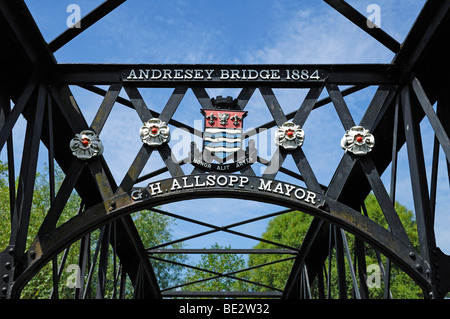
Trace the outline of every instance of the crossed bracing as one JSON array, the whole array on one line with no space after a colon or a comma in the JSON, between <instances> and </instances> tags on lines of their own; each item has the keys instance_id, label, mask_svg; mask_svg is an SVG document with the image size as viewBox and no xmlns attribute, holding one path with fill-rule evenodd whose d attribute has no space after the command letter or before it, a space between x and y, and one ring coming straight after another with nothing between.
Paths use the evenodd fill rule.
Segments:
<instances>
[{"instance_id":1,"label":"crossed bracing","mask_svg":"<svg viewBox=\"0 0 450 319\"><path fill-rule=\"evenodd\" d=\"M184 85L177 86L161 114L148 109L136 86L124 86L129 100L117 96L123 85L110 81L96 70L92 70L104 83L77 83L77 77L65 71L69 66L52 66L55 59L40 49L26 54L35 65L36 75L32 76L20 95L13 98L15 104L12 110L8 108L10 96L3 92L2 115L3 124L0 133L0 147L6 146L9 160L13 162L12 130L19 116L23 113L28 123L17 194L10 193L12 224L11 244L2 255L2 259L10 259L7 254L21 261L8 283L17 285L7 295L17 297L21 287L32 277L34 272L65 246L51 243L52 235L64 239L67 244L100 224L83 224L80 217L71 226L76 226L77 232L68 232L69 226L55 229L55 225L71 191L77 188L83 200L82 208L91 207L100 202L111 205L110 198L128 192L135 183L168 171L173 176L183 175L184 160L174 161L170 148L164 146L157 151L167 166L143 176L141 172L154 150L143 146L122 182L117 187L104 159L100 158L82 165L56 146L55 140L62 139L88 128L100 133L115 102L134 108L142 120L154 117L166 120L169 124L187 129L194 134L202 134L193 128L171 118L188 88L192 88L201 106L210 103L210 98L203 87ZM330 184L326 187L319 184L301 148L291 153L281 150L271 159L259 159L260 163L267 165L266 177L275 177L279 171L303 181L307 187L358 210L367 191L373 190L388 222L391 233L407 248L410 244L393 206L395 198L396 156L398 149L406 142L409 159L421 249L420 254L410 251L404 256L397 251L398 247L391 247L407 272L435 297L442 297L450 286L443 280L438 283L432 275L438 269L430 268L430 264L447 264L447 257L436 248L433 229L437 176L437 161L440 146L449 159L448 121L445 107L438 104L437 112L433 111L434 96L429 97L419 81L411 72L419 62L422 54L420 47L401 50L400 45L379 28L364 28L366 18L343 1L325 1L397 55L390 67L401 65L396 71L380 72L378 79L386 79L386 73L399 75L404 66L409 76L405 79L401 77L380 86L359 125L369 128L376 136L388 136L392 141L368 157L356 158L345 152ZM127 214L103 227L95 255L99 257L99 282L104 284L106 274L107 246L111 244L123 264L122 273L115 273L116 278L126 273L131 277L135 287L136 297L160 297L161 293L158 289L150 262L131 219ZM260 126L267 128L289 119L303 125L312 109L332 102L344 128L347 129L355 124L342 97L369 85L366 81L341 92L337 82L324 84L330 97L317 101L322 85L313 87L297 112L285 116L269 84L244 87L238 97L241 107L245 106L255 90L259 90L274 119ZM57 195L51 178L52 205L33 244L27 252L25 246L31 201L40 138L49 150L49 162L58 161L66 172L66 177ZM312 224L304 244L296 255L293 270L283 293L284 297L300 296L295 287L300 281L304 290L302 296L307 298L309 281L320 273L304 265L323 264L323 256L311 255L311 247L330 242L331 233L323 230L329 225L317 217ZM66 84L78 84L105 97L92 124L88 127ZM82 29L70 29L49 44L49 51L54 52L125 1L109 0L82 19ZM424 175L425 170L419 124L425 113L436 135L430 189ZM428 15L435 10L438 15L413 42L422 36L423 43L430 43L448 11L448 1L426 6L423 14ZM2 16L14 31L19 42L26 42L26 34L22 32L24 26L14 25L10 6L2 4ZM391 188L388 194L378 175L392 162ZM345 244L341 229L337 226L334 230L334 245L343 252ZM281 166L285 158L290 155L294 160L299 172L294 172ZM353 200L348 195L348 187L357 180L365 186L355 190ZM40 77L46 78L51 73L60 82L48 85L41 82ZM108 91L104 91L92 84L111 84ZM96 297L101 298L104 293L101 283L97 288ZM352 77L343 69L339 80ZM63 124L55 123L55 115L64 118ZM14 168L10 166L10 186L14 189L11 177ZM212 273L215 277L235 275ZM233 225L227 225L222 229L229 232ZM249 167L243 174L255 174ZM86 245L81 261L87 257ZM207 225L217 232L219 226ZM114 244L120 238L121 248ZM445 96L438 101L445 105ZM354 172L363 177L355 179ZM352 279L356 282L356 275L352 272ZM136 252L131 257L126 251ZM50 166L50 175L55 174ZM57 294L57 279L54 286ZM29 105L37 105L33 110Z\"/></svg>"},{"instance_id":2,"label":"crossed bracing","mask_svg":"<svg viewBox=\"0 0 450 319\"><path fill-rule=\"evenodd\" d=\"M371 160L365 160L356 159L345 153L355 165L357 161L361 163L366 175L382 206L389 224L394 234L408 245L409 241L399 221L392 204ZM143 144L125 177L115 193L128 193L137 180L154 149ZM99 134L118 96L120 87L113 84L107 93L90 127ZM311 169L303 152L299 149L296 154L290 153L295 159L301 178L309 188L321 193L325 192L324 187L319 185ZM339 90L336 85L326 85L331 99L345 128L354 124ZM310 90L300 108L292 118L297 123L304 123L308 115L316 103L323 87L315 87ZM67 176L60 191L56 197L59 199L52 208L64 202L63 195L68 196L66 188L71 190L85 165L80 164L80 161L74 160ZM136 87L128 87L124 90L129 94L131 102L144 123L152 115ZM266 87L260 90L276 122L280 123L284 122L286 118L272 91ZM169 122L187 88L176 88L159 117ZM157 149L172 176L180 176L184 174L179 163L173 160L175 158L168 147ZM382 103L372 103L366 114L379 113L386 109L385 101L392 91L385 88L380 88L375 95L374 100ZM288 154L283 151L274 152L274 157L278 157L267 162L270 174L263 173L263 176L273 178L280 169L283 161ZM109 190L106 179L98 178L105 173L97 174L103 170L97 163L89 164L96 173L96 178L99 182L99 189L105 191L104 201L113 195ZM41 233L45 234L53 228L57 220L59 210L55 208L50 210L41 228ZM196 96L205 104L205 97L206 91L195 87ZM326 191L333 190L333 186L331 183ZM270 164L274 162L278 164L275 168ZM230 227L221 227L221 231ZM370 117L371 122L377 117ZM297 273L300 268L293 268ZM69 182L71 186L64 186ZM248 88L242 91L248 92ZM297 277L298 273L292 276Z\"/></svg>"}]
</instances>

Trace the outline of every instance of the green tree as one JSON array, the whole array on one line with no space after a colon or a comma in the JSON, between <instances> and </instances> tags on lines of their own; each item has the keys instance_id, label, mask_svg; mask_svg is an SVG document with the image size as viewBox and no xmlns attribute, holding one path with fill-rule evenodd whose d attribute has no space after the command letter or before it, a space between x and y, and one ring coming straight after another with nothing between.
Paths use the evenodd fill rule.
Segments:
<instances>
[{"instance_id":1,"label":"green tree","mask_svg":"<svg viewBox=\"0 0 450 319\"><path fill-rule=\"evenodd\" d=\"M279 242L296 248L300 248L307 231L312 220L312 216L296 211L290 213L278 216L271 220L262 238L272 241ZM288 261L254 269L250 275L250 280L259 282L279 289L283 289L290 273L293 261ZM393 298L404 299L423 298L422 290L398 267L392 263L391 272L391 292ZM397 202L395 206L398 214L414 247L418 250L418 239L417 230L412 211ZM365 202L369 217L387 229L387 223L380 207L374 195L370 193ZM249 266L254 266L288 257L287 255L251 255L248 261ZM367 265L378 264L378 260L375 250L366 243L365 244ZM334 297L338 297L337 286L337 274L335 264L335 257L332 261L331 281L333 289L330 294ZM369 294L370 298L383 298L384 285L383 281L380 288L373 288L369 290ZM351 292L352 282L349 270L349 266L347 260L346 261L348 296L351 297ZM353 235L346 233L346 236L350 251L353 252L355 239ZM264 242L260 242L253 248L277 248L272 245ZM381 254L381 259L384 265L386 262L386 258ZM263 287L257 287L256 290L268 290ZM314 289L314 283L312 283L312 289Z\"/></svg>"},{"instance_id":2,"label":"green tree","mask_svg":"<svg viewBox=\"0 0 450 319\"><path fill-rule=\"evenodd\" d=\"M221 276L217 274L231 274L235 277L245 279L245 276L237 271L244 269L246 266L246 262L242 255L228 254L202 254L199 261L194 267L210 271L207 272L191 268L187 270L186 278L186 282L196 282L182 288L186 291L247 291L249 288L246 282L225 276ZM216 243L211 245L211 249L229 249L232 247L230 246L223 247ZM207 279L212 277L218 277L213 279Z\"/></svg>"},{"instance_id":3,"label":"green tree","mask_svg":"<svg viewBox=\"0 0 450 319\"><path fill-rule=\"evenodd\" d=\"M174 219L148 210L144 210L132 215L134 221L145 247L151 247L155 245L159 245L172 240L171 227L174 223ZM33 196L33 200L27 243L27 247L31 244L37 233L41 224L51 205L48 171L44 169L44 173L37 173ZM0 161L0 230L0 239L1 249L5 249L9 242L11 226L7 164ZM20 297L25 299L40 298L49 298L52 290L53 276L52 261L40 270L38 274L26 285ZM66 282L70 279L71 272L66 271L69 265L78 264L80 241L76 241L69 249L60 281L59 298L73 298L75 289L67 287ZM158 281L163 288L179 283L179 266L155 261L153 265ZM81 201L75 190L71 195L58 221L57 227L67 221L78 213ZM109 258L108 265L107 285L112 285L113 279L112 267L113 263L113 253L111 245L108 254ZM57 167L55 173L56 192L65 178L61 169ZM94 253L100 231L98 230L91 233L91 251ZM179 262L184 261L185 256L169 255L171 256L159 256ZM57 256L58 265L60 266L64 252ZM95 296L96 275L92 286L93 296ZM183 245L179 243L172 246L174 248L179 248ZM109 294L105 297L110 297L112 289L107 289Z\"/></svg>"},{"instance_id":4,"label":"green tree","mask_svg":"<svg viewBox=\"0 0 450 319\"><path fill-rule=\"evenodd\" d=\"M411 278L396 265L392 263L391 272L391 284L390 289L393 298L400 299L414 299L423 298L423 292L418 285L415 284ZM395 204L395 208L398 215L415 250L420 251L419 246L419 242L416 221L415 223L413 212L397 202ZM374 195L370 194L365 200L365 204L369 217L384 227L388 229L388 224L378 203ZM377 258L374 250L366 243L366 261L367 265L373 264L377 264ZM383 281L380 288L373 288L369 290L369 294L370 298L383 298L384 286ZM386 262L386 257L382 255L381 258L384 265Z\"/></svg>"},{"instance_id":5,"label":"green tree","mask_svg":"<svg viewBox=\"0 0 450 319\"><path fill-rule=\"evenodd\" d=\"M40 226L47 213L51 203L50 190L50 186L47 168L44 173L37 173L34 188L26 247L29 247L37 234ZM11 225L9 194L9 186L7 181L8 175L7 163L0 162L0 227L2 231L0 234L0 242L3 249L9 244ZM33 278L31 283L24 288L21 296L26 299L46 297L50 296L52 289L52 280L51 262ZM58 226L77 214L80 204L80 199L74 191L70 197L57 224ZM55 171L55 185L57 191L64 179L64 175L61 169L57 168ZM69 256L69 260L74 257L73 252ZM18 179L15 184L18 185Z\"/></svg>"},{"instance_id":6,"label":"green tree","mask_svg":"<svg viewBox=\"0 0 450 319\"><path fill-rule=\"evenodd\" d=\"M312 216L297 211L293 211L276 217L270 220L266 230L262 237L264 239L283 244L294 248L299 249L306 233L312 220ZM265 285L279 289L283 289L293 264L293 260L283 261L284 262L274 263L251 271L250 280L261 283ZM292 255L284 255L272 254L268 255L262 254L249 255L248 265L251 267L292 257ZM279 247L265 242L261 242L252 248L257 249L274 249ZM266 291L269 289L265 287L257 287L256 290Z\"/></svg>"},{"instance_id":7,"label":"green tree","mask_svg":"<svg viewBox=\"0 0 450 319\"><path fill-rule=\"evenodd\" d=\"M173 240L172 230L171 227L175 225L175 219L155 212L150 210L144 210L134 214L133 219L145 247L148 248L155 246L162 245ZM160 288L163 289L180 284L182 279L180 275L183 271L183 267L176 264L186 262L187 256L183 254L156 254L153 256L159 258L151 260ZM170 244L169 248L178 249L183 248L183 242ZM166 261L161 261L161 259L168 260Z\"/></svg>"}]
</instances>

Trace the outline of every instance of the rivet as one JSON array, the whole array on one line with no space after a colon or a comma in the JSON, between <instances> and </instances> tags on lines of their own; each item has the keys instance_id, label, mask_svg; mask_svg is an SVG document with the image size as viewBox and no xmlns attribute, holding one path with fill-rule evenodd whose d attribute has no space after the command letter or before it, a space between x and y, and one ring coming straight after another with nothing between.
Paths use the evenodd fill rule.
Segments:
<instances>
[{"instance_id":1,"label":"rivet","mask_svg":"<svg viewBox=\"0 0 450 319\"><path fill-rule=\"evenodd\" d=\"M35 251L31 251L30 254L31 259L33 259L33 261L36 257L36 252Z\"/></svg>"},{"instance_id":2,"label":"rivet","mask_svg":"<svg viewBox=\"0 0 450 319\"><path fill-rule=\"evenodd\" d=\"M12 246L8 251L8 253L12 256L14 253L14 249Z\"/></svg>"},{"instance_id":3,"label":"rivet","mask_svg":"<svg viewBox=\"0 0 450 319\"><path fill-rule=\"evenodd\" d=\"M9 270L10 270L12 266L10 262L6 262L5 264L5 268Z\"/></svg>"},{"instance_id":4,"label":"rivet","mask_svg":"<svg viewBox=\"0 0 450 319\"><path fill-rule=\"evenodd\" d=\"M115 209L116 207L116 205L115 201L111 201L110 204L109 211L111 211Z\"/></svg>"},{"instance_id":5,"label":"rivet","mask_svg":"<svg viewBox=\"0 0 450 319\"><path fill-rule=\"evenodd\" d=\"M409 255L414 261L416 257L416 256L414 252L410 252Z\"/></svg>"},{"instance_id":6,"label":"rivet","mask_svg":"<svg viewBox=\"0 0 450 319\"><path fill-rule=\"evenodd\" d=\"M7 288L5 287L2 288L2 293L5 294L7 293Z\"/></svg>"},{"instance_id":7,"label":"rivet","mask_svg":"<svg viewBox=\"0 0 450 319\"><path fill-rule=\"evenodd\" d=\"M2 279L6 282L8 282L9 278L9 276L10 275L7 274L3 275Z\"/></svg>"}]
</instances>

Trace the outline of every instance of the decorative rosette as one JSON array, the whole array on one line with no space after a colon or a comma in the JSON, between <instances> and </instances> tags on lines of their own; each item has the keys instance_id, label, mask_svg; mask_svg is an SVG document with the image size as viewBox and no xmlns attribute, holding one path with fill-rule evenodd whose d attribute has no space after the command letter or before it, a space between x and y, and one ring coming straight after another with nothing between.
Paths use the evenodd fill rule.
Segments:
<instances>
[{"instance_id":1,"label":"decorative rosette","mask_svg":"<svg viewBox=\"0 0 450 319\"><path fill-rule=\"evenodd\" d=\"M354 154L360 156L364 155L371 151L375 143L374 137L368 130L361 126L355 126L346 131L344 136L341 141L341 147L345 150Z\"/></svg>"},{"instance_id":2,"label":"decorative rosette","mask_svg":"<svg viewBox=\"0 0 450 319\"><path fill-rule=\"evenodd\" d=\"M302 145L304 140L304 132L299 125L292 122L286 122L280 127L279 127L275 133L275 145L282 147L287 150L293 150Z\"/></svg>"},{"instance_id":3,"label":"decorative rosette","mask_svg":"<svg viewBox=\"0 0 450 319\"><path fill-rule=\"evenodd\" d=\"M87 160L95 156L100 156L103 152L104 149L101 141L96 133L89 130L85 130L80 133L75 135L75 137L71 140L70 144L70 148L73 155L82 160Z\"/></svg>"},{"instance_id":4,"label":"decorative rosette","mask_svg":"<svg viewBox=\"0 0 450 319\"><path fill-rule=\"evenodd\" d=\"M140 135L142 142L150 146L156 147L161 145L161 144L169 142L170 138L170 130L167 124L159 119L153 118L143 124L140 130Z\"/></svg>"}]
</instances>

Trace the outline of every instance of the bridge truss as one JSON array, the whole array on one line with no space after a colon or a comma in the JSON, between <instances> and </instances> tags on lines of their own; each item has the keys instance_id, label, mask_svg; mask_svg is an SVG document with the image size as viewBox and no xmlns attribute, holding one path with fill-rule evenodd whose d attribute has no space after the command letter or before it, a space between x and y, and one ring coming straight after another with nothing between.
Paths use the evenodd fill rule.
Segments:
<instances>
[{"instance_id":1,"label":"bridge truss","mask_svg":"<svg viewBox=\"0 0 450 319\"><path fill-rule=\"evenodd\" d=\"M441 174L449 175L450 143L450 116L447 71L450 65L441 47L450 28L450 1L427 1L405 41L401 45L380 28L367 28L366 18L343 0L324 0L331 6L394 53L393 62L386 64L305 65L197 65L59 64L53 54L79 34L122 4L126 0L108 0L83 18L79 29L69 29L50 43L45 42L23 0L0 2L0 40L2 44L0 99L0 149L7 154L11 226L9 240L0 256L1 298L20 298L22 289L49 263L53 268L52 298L58 298L58 292L65 283L60 281L69 249L77 245L81 284L74 291L74 298L103 298L108 294L116 298L222 297L329 298L330 285L337 285L340 298L347 298L349 288L354 298L368 298L365 252L368 245L387 258L381 268L386 298L390 298L389 283L391 263L395 263L423 290L425 298L443 298L450 289L449 258L437 247L434 231L437 181ZM69 146L75 135L88 130L100 136L113 107L125 107L144 123L154 118L201 138L203 132L172 117L189 91L194 93L200 108L207 110L213 107L214 96L208 94L208 88L238 88L237 105L242 112L255 94L260 94L272 118L256 129L277 128L289 121L303 127L313 113L326 105L332 105L342 125L339 129L345 132L356 126L368 129L376 141L372 151L361 157L344 151L329 185L320 184L302 148L287 150L280 146L271 158L254 157L254 161L267 168L260 174L249 165L232 172L211 172L198 166L192 167L189 158L176 158L168 144L152 146L143 143L123 180L116 181L110 171L106 160L100 155L87 160L76 158ZM265 291L197 292L168 287L161 289L152 265L159 254L283 254L293 265L284 288L266 287ZM276 248L270 250L240 249L221 250L167 249L169 244L145 248L131 215L143 209L151 209L156 212L209 228L184 240L222 231L257 240L263 239L236 231L235 227L295 210L311 214L314 218L299 250L282 243L271 242ZM286 209L226 226L215 225L165 211L159 205L197 198L219 198L223 197L271 203ZM420 247L413 247L394 206L397 183L397 154L402 147L406 147ZM31 244L27 244L38 158L41 145L47 149L49 164L51 206ZM101 96L102 101L92 123L88 123L71 91L70 86L78 86ZM368 87L375 87L374 94L359 123L355 123L344 98ZM303 88L308 92L295 111L286 114L275 92L278 88L291 89ZM13 130L21 116L26 120L26 132L17 183L15 178ZM162 87L174 90L160 113L150 109L142 92ZM431 171L425 165L420 123L428 120L435 135ZM365 209L364 200L370 192L374 194L389 225L387 229L376 222ZM66 222L58 221L74 189L81 198L79 213ZM144 169L151 156L160 156L165 165L149 172ZM61 167L65 175L62 185L55 191L54 163ZM290 81L293 70L307 70L307 80ZM271 70L272 77L243 78L247 69L259 74ZM226 277L238 280L237 273L210 272L210 279ZM167 172L171 177L143 187L138 185ZM337 283L330 283L331 258L336 258ZM437 170L441 150L447 159L447 170ZM380 177L390 167L390 188L386 189ZM346 233L355 235L355 251L349 251ZM238 74L232 82L220 75L221 69ZM167 76L152 80L147 70L158 70ZM283 163L291 157L297 170L285 168ZM195 78L192 70L207 70L206 76ZM177 191L168 191L174 183L186 183ZM350 264L351 288L345 277ZM281 181L281 174L290 176L290 182ZM317 282L317 294L312 293L311 284ZM113 285L104 284L112 274ZM256 133L246 132L246 141ZM278 184L285 192L273 191ZM293 196L285 196L290 188ZM212 181L211 187L201 187Z\"/></svg>"}]
</instances>

